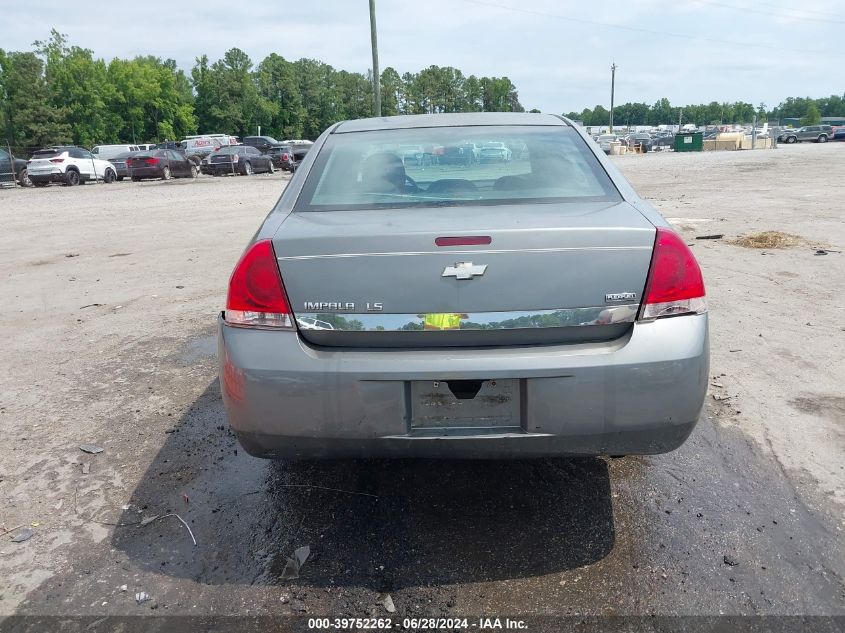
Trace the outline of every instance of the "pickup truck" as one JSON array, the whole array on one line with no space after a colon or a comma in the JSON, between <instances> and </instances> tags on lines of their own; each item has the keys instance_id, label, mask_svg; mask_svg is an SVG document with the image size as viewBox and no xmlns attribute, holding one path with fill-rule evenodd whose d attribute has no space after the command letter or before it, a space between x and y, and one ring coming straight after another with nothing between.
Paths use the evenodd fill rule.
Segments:
<instances>
[{"instance_id":1,"label":"pickup truck","mask_svg":"<svg viewBox=\"0 0 845 633\"><path fill-rule=\"evenodd\" d=\"M310 143L299 143L288 141L278 141L272 137L266 136L248 136L243 139L243 144L254 147L263 153L270 156L275 166L292 173L296 170L297 166L311 147Z\"/></svg>"}]
</instances>

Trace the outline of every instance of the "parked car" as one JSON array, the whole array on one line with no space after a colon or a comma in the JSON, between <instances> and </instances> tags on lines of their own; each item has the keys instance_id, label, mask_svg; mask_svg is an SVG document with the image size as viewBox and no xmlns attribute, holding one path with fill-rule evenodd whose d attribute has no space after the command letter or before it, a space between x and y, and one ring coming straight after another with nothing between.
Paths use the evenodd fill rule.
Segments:
<instances>
[{"instance_id":1,"label":"parked car","mask_svg":"<svg viewBox=\"0 0 845 633\"><path fill-rule=\"evenodd\" d=\"M610 154L611 143L621 140L616 134L602 134L597 138L596 142L599 146L602 151L606 154Z\"/></svg>"},{"instance_id":2,"label":"parked car","mask_svg":"<svg viewBox=\"0 0 845 633\"><path fill-rule=\"evenodd\" d=\"M443 149L439 159L440 163L448 165L450 164L471 165L479 162L480 158L481 150L475 143L467 142L463 142L456 144L452 143L443 146Z\"/></svg>"},{"instance_id":3,"label":"parked car","mask_svg":"<svg viewBox=\"0 0 845 633\"><path fill-rule=\"evenodd\" d=\"M833 135L832 140L842 141L845 140L845 126L840 126L835 130Z\"/></svg>"},{"instance_id":4,"label":"parked car","mask_svg":"<svg viewBox=\"0 0 845 633\"><path fill-rule=\"evenodd\" d=\"M34 186L42 187L52 182L73 186L92 180L102 180L106 183L114 182L116 178L116 171L113 165L107 161L96 158L86 149L74 146L53 146L35 152L27 164L28 175Z\"/></svg>"},{"instance_id":5,"label":"parked car","mask_svg":"<svg viewBox=\"0 0 845 633\"><path fill-rule=\"evenodd\" d=\"M286 171L295 172L296 162L292 146L284 144L269 136L245 136L242 144L254 147L261 152L270 156L275 166Z\"/></svg>"},{"instance_id":6,"label":"parked car","mask_svg":"<svg viewBox=\"0 0 845 633\"><path fill-rule=\"evenodd\" d=\"M510 161L512 158L512 152L503 142L487 142L480 149L480 160L485 162L496 161Z\"/></svg>"},{"instance_id":7,"label":"parked car","mask_svg":"<svg viewBox=\"0 0 845 633\"><path fill-rule=\"evenodd\" d=\"M304 141L301 140L295 141L284 142L284 144L290 146L293 152L294 161L297 165L303 161L314 144L310 141Z\"/></svg>"},{"instance_id":8,"label":"parked car","mask_svg":"<svg viewBox=\"0 0 845 633\"><path fill-rule=\"evenodd\" d=\"M137 155L144 152L144 150L140 150L124 152L110 159L110 162L115 168L117 180L121 181L125 178L130 177L129 168L127 164L127 159L134 155Z\"/></svg>"},{"instance_id":9,"label":"parked car","mask_svg":"<svg viewBox=\"0 0 845 633\"><path fill-rule=\"evenodd\" d=\"M198 173L198 166L183 154L175 150L169 149L156 149L149 152L140 152L127 158L126 162L132 181L139 181L144 179L157 178L168 181L172 178L195 178Z\"/></svg>"},{"instance_id":10,"label":"parked car","mask_svg":"<svg viewBox=\"0 0 845 633\"><path fill-rule=\"evenodd\" d=\"M833 131L831 125L816 125L801 127L797 129L789 129L782 131L778 138L778 142L790 144L805 141L809 141L822 143L826 142L833 137Z\"/></svg>"},{"instance_id":11,"label":"parked car","mask_svg":"<svg viewBox=\"0 0 845 633\"><path fill-rule=\"evenodd\" d=\"M184 153L185 149L184 145L180 142L176 141L165 141L154 145L146 150L149 151L155 149L170 149L182 152Z\"/></svg>"},{"instance_id":12,"label":"parked car","mask_svg":"<svg viewBox=\"0 0 845 633\"><path fill-rule=\"evenodd\" d=\"M255 173L274 173L275 169L271 158L253 147L244 145L223 147L211 154L208 159L208 167L212 175L216 176L230 174L251 175Z\"/></svg>"},{"instance_id":13,"label":"parked car","mask_svg":"<svg viewBox=\"0 0 845 633\"><path fill-rule=\"evenodd\" d=\"M138 144L137 146L139 151L149 151L153 149L154 149L156 144L148 143L150 144Z\"/></svg>"},{"instance_id":14,"label":"parked car","mask_svg":"<svg viewBox=\"0 0 845 633\"><path fill-rule=\"evenodd\" d=\"M652 150L660 147L673 147L675 135L672 133L663 133L655 136L652 140Z\"/></svg>"},{"instance_id":15,"label":"parked car","mask_svg":"<svg viewBox=\"0 0 845 633\"><path fill-rule=\"evenodd\" d=\"M641 151L646 152L651 151L654 146L654 140L651 135L644 133L635 133L629 135L626 137L627 145L630 149L636 146L641 146Z\"/></svg>"},{"instance_id":16,"label":"parked car","mask_svg":"<svg viewBox=\"0 0 845 633\"><path fill-rule=\"evenodd\" d=\"M0 183L8 182L9 183L16 181L22 186L30 186L32 183L28 176L27 161L10 155L6 150L0 149Z\"/></svg>"},{"instance_id":17,"label":"parked car","mask_svg":"<svg viewBox=\"0 0 845 633\"><path fill-rule=\"evenodd\" d=\"M639 196L584 131L557 116L520 113L466 113L363 119L334 124L311 149L318 154L283 194L252 239L230 277L225 310L218 319L219 379L228 420L241 445L252 455L277 458L375 457L475 457L516 458L558 455L654 454L674 450L688 438L701 412L709 377L708 317L701 273L692 251L661 215ZM496 173L440 163L437 169L405 165L394 149L406 145L453 146L456 137L481 145L495 141L524 149L524 159L501 164Z\"/></svg>"},{"instance_id":18,"label":"parked car","mask_svg":"<svg viewBox=\"0 0 845 633\"><path fill-rule=\"evenodd\" d=\"M104 160L108 160L122 153L133 151L137 151L139 147L135 145L99 145L92 148L91 152L94 157Z\"/></svg>"}]
</instances>

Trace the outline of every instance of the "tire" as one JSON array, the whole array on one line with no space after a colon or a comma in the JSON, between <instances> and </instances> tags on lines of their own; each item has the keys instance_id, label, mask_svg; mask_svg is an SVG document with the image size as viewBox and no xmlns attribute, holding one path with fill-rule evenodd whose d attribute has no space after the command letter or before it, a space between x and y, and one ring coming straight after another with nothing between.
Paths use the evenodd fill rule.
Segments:
<instances>
[{"instance_id":1,"label":"tire","mask_svg":"<svg viewBox=\"0 0 845 633\"><path fill-rule=\"evenodd\" d=\"M124 176L117 176L116 180L119 182L122 182L124 180Z\"/></svg>"},{"instance_id":2,"label":"tire","mask_svg":"<svg viewBox=\"0 0 845 633\"><path fill-rule=\"evenodd\" d=\"M252 163L248 161L244 163L243 170L243 175L248 176L253 175L253 169L251 164Z\"/></svg>"},{"instance_id":3,"label":"tire","mask_svg":"<svg viewBox=\"0 0 845 633\"><path fill-rule=\"evenodd\" d=\"M81 179L80 174L77 170L68 168L65 174L65 184L68 186L75 186L81 184Z\"/></svg>"},{"instance_id":4,"label":"tire","mask_svg":"<svg viewBox=\"0 0 845 633\"><path fill-rule=\"evenodd\" d=\"M115 172L111 169L107 169L104 175L103 180L105 184L110 184L114 182L116 178Z\"/></svg>"},{"instance_id":5,"label":"tire","mask_svg":"<svg viewBox=\"0 0 845 633\"><path fill-rule=\"evenodd\" d=\"M169 167L165 166L162 171L162 180L166 181L171 179L171 172Z\"/></svg>"},{"instance_id":6,"label":"tire","mask_svg":"<svg viewBox=\"0 0 845 633\"><path fill-rule=\"evenodd\" d=\"M275 168L271 160L268 165L268 174L274 174L275 172Z\"/></svg>"},{"instance_id":7,"label":"tire","mask_svg":"<svg viewBox=\"0 0 845 633\"><path fill-rule=\"evenodd\" d=\"M825 135L823 134L819 136L817 142L820 143L825 143L828 141L828 137Z\"/></svg>"},{"instance_id":8,"label":"tire","mask_svg":"<svg viewBox=\"0 0 845 633\"><path fill-rule=\"evenodd\" d=\"M29 187L33 185L33 183L29 177L28 172L26 168L23 168L18 174L18 180L19 184L23 187Z\"/></svg>"},{"instance_id":9,"label":"tire","mask_svg":"<svg viewBox=\"0 0 845 633\"><path fill-rule=\"evenodd\" d=\"M199 175L199 169L198 165L194 164L191 167L191 178L196 179Z\"/></svg>"},{"instance_id":10,"label":"tire","mask_svg":"<svg viewBox=\"0 0 845 633\"><path fill-rule=\"evenodd\" d=\"M797 142L797 138L794 136L790 136L786 138L786 143L789 144L793 144Z\"/></svg>"}]
</instances>

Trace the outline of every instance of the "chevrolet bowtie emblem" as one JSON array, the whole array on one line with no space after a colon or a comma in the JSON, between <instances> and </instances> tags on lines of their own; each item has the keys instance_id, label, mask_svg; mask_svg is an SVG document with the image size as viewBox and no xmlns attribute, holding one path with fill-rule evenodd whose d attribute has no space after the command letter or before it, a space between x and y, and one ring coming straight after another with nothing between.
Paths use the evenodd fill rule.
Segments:
<instances>
[{"instance_id":1,"label":"chevrolet bowtie emblem","mask_svg":"<svg viewBox=\"0 0 845 633\"><path fill-rule=\"evenodd\" d=\"M452 276L459 280L470 280L475 276L482 276L486 270L487 265L475 265L471 262L458 262L451 266L447 266L442 273L442 277L447 277Z\"/></svg>"}]
</instances>

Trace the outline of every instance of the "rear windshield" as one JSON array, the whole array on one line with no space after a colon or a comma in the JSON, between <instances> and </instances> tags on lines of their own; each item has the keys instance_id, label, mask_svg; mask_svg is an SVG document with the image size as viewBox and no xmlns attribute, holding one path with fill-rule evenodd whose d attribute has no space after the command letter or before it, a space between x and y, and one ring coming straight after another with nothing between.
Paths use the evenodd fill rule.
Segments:
<instances>
[{"instance_id":1,"label":"rear windshield","mask_svg":"<svg viewBox=\"0 0 845 633\"><path fill-rule=\"evenodd\" d=\"M562 126L469 126L402 129L333 134L329 136L307 178L296 207L296 211L323 211L424 206L443 206L505 204L521 202L617 201L619 195L598 161L575 130Z\"/></svg>"},{"instance_id":2,"label":"rear windshield","mask_svg":"<svg viewBox=\"0 0 845 633\"><path fill-rule=\"evenodd\" d=\"M41 159L52 158L67 150L47 149L35 151L32 156L33 159Z\"/></svg>"}]
</instances>

